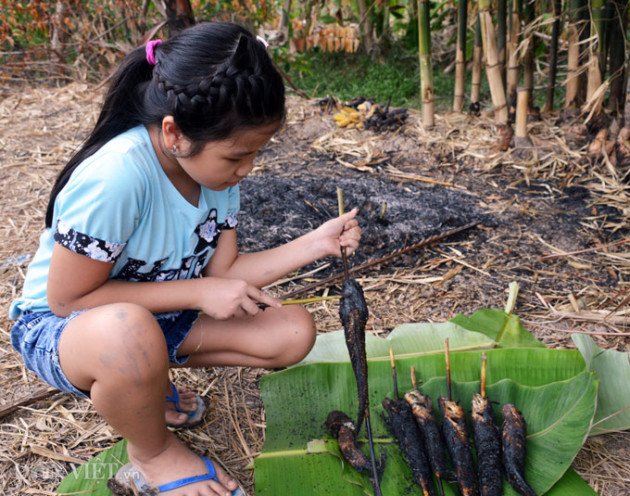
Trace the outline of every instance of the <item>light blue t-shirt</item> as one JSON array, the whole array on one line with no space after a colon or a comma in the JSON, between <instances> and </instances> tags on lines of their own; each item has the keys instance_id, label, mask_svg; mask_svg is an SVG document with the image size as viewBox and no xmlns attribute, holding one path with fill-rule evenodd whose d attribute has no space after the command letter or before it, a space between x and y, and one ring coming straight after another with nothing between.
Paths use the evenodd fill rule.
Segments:
<instances>
[{"instance_id":1,"label":"light blue t-shirt","mask_svg":"<svg viewBox=\"0 0 630 496\"><path fill-rule=\"evenodd\" d=\"M13 301L10 308L10 318L16 319L23 310L40 311L49 309L46 296L47 278L53 247L56 242L73 251L99 261L114 263L110 278L133 281L155 281L198 278L213 253L222 230L235 228L240 205L238 185L223 191L213 191L202 187L198 206L191 205L177 190L165 174L158 160L145 127L139 126L116 137L79 165L55 200L52 226L41 235L39 247L29 267L21 297Z\"/></svg>"}]
</instances>

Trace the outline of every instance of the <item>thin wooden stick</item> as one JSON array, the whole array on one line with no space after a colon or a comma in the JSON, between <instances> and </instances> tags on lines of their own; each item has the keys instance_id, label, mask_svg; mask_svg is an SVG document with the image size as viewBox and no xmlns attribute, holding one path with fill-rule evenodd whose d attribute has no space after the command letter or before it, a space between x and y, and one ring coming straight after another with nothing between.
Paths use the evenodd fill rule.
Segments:
<instances>
[{"instance_id":1,"label":"thin wooden stick","mask_svg":"<svg viewBox=\"0 0 630 496\"><path fill-rule=\"evenodd\" d=\"M360 265L349 268L349 275L379 264L385 263L402 255L429 245L453 235L479 225L479 221L474 221L464 225L429 237L414 244L404 248L395 251L382 257L368 261ZM285 295L285 299L291 299L296 297L311 290L316 289L336 281L344 277L345 273L338 273L305 286Z\"/></svg>"},{"instance_id":2,"label":"thin wooden stick","mask_svg":"<svg viewBox=\"0 0 630 496\"><path fill-rule=\"evenodd\" d=\"M346 281L349 280L350 276L346 251L346 247L341 247L341 252L344 270L344 277ZM338 208L339 212L339 216L344 215L344 207L343 194L341 188L338 187L337 190Z\"/></svg>"},{"instance_id":3,"label":"thin wooden stick","mask_svg":"<svg viewBox=\"0 0 630 496\"><path fill-rule=\"evenodd\" d=\"M482 398L486 398L486 382L487 374L486 376L487 370L487 356L485 352L483 352L482 355L481 381L481 394Z\"/></svg>"},{"instance_id":4,"label":"thin wooden stick","mask_svg":"<svg viewBox=\"0 0 630 496\"><path fill-rule=\"evenodd\" d=\"M26 406L48 398L56 394L61 393L61 391L54 388L45 390L36 393L31 396L23 398L14 403L4 406L0 410L0 418L2 418L13 413L22 407Z\"/></svg>"},{"instance_id":5,"label":"thin wooden stick","mask_svg":"<svg viewBox=\"0 0 630 496\"><path fill-rule=\"evenodd\" d=\"M415 371L415 366L412 365L411 368L411 376L412 386L414 391L418 391L416 374Z\"/></svg>"},{"instance_id":6,"label":"thin wooden stick","mask_svg":"<svg viewBox=\"0 0 630 496\"><path fill-rule=\"evenodd\" d=\"M630 242L630 238L626 238L621 240L591 248L569 252L555 254L544 256L539 258L539 261L545 261L565 257L581 254L588 253L605 249L611 247L623 244Z\"/></svg>"},{"instance_id":7,"label":"thin wooden stick","mask_svg":"<svg viewBox=\"0 0 630 496\"><path fill-rule=\"evenodd\" d=\"M447 397L450 402L452 399L451 376L450 360L449 347L449 340L448 337L445 341L445 358L446 362L447 384Z\"/></svg>"},{"instance_id":8,"label":"thin wooden stick","mask_svg":"<svg viewBox=\"0 0 630 496\"><path fill-rule=\"evenodd\" d=\"M393 383L394 391L394 395L396 399L399 399L399 394L397 380L397 375L394 355L393 348L390 348L389 351L390 355L390 359L392 374Z\"/></svg>"}]
</instances>

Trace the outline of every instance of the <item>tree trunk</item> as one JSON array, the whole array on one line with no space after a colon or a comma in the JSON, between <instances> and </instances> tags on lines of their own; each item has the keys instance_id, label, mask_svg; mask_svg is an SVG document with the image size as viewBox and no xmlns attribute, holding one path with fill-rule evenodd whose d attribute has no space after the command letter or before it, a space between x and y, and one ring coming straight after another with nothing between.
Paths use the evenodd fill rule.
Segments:
<instances>
[{"instance_id":1,"label":"tree trunk","mask_svg":"<svg viewBox=\"0 0 630 496\"><path fill-rule=\"evenodd\" d=\"M555 87L557 68L557 60L558 40L560 28L561 8L562 0L553 0L554 17L554 22L552 28L552 33L549 48L549 54L548 58L549 62L549 72L545 108L545 112L548 113L553 112Z\"/></svg>"},{"instance_id":2,"label":"tree trunk","mask_svg":"<svg viewBox=\"0 0 630 496\"><path fill-rule=\"evenodd\" d=\"M290 16L292 0L284 0L281 10L280 15L280 20L278 28L279 43L283 45L288 41L289 37L289 28Z\"/></svg>"},{"instance_id":3,"label":"tree trunk","mask_svg":"<svg viewBox=\"0 0 630 496\"><path fill-rule=\"evenodd\" d=\"M490 0L479 0L479 12L482 36L483 50L486 63L486 74L489 82L490 90L494 107L495 118L499 124L508 124L508 115L504 85L499 63L495 32L493 23L489 8Z\"/></svg>"},{"instance_id":4,"label":"tree trunk","mask_svg":"<svg viewBox=\"0 0 630 496\"><path fill-rule=\"evenodd\" d=\"M423 125L427 128L432 128L434 125L434 91L431 55L430 22L430 5L429 0L419 0L418 8L419 14L419 54L421 85Z\"/></svg>"},{"instance_id":5,"label":"tree trunk","mask_svg":"<svg viewBox=\"0 0 630 496\"><path fill-rule=\"evenodd\" d=\"M521 29L522 5L521 0L514 0L511 6L510 24L508 43L507 91L508 119L513 122L516 116L517 96L517 91L519 80L519 56L517 51Z\"/></svg>"},{"instance_id":6,"label":"tree trunk","mask_svg":"<svg viewBox=\"0 0 630 496\"><path fill-rule=\"evenodd\" d=\"M369 10L365 0L358 0L359 14L360 20L359 24L360 30L360 49L365 53L372 53L374 46L374 40L372 30L372 25L370 21ZM376 0L373 0L372 3Z\"/></svg>"},{"instance_id":7,"label":"tree trunk","mask_svg":"<svg viewBox=\"0 0 630 496\"><path fill-rule=\"evenodd\" d=\"M475 25L475 31L472 66L471 86L470 109L470 113L477 116L480 112L480 95L482 64L482 59L483 51L481 29L479 14L477 14Z\"/></svg>"},{"instance_id":8,"label":"tree trunk","mask_svg":"<svg viewBox=\"0 0 630 496\"><path fill-rule=\"evenodd\" d=\"M465 93L466 63L466 44L467 22L467 1L459 1L458 8L458 27L457 44L455 66L455 87L453 107L453 111L459 113L463 112Z\"/></svg>"}]
</instances>

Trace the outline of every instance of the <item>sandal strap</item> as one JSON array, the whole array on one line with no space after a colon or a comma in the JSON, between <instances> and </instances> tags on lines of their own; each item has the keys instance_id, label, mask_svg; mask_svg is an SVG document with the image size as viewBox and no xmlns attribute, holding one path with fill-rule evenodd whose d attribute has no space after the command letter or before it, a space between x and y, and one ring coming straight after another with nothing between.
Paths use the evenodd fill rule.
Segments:
<instances>
[{"instance_id":1,"label":"sandal strap","mask_svg":"<svg viewBox=\"0 0 630 496\"><path fill-rule=\"evenodd\" d=\"M179 404L180 399L179 394L177 388L173 382L171 382L172 394L171 396L166 396L165 398L167 402L171 402L174 403L177 412L182 413L187 413L189 412L184 412L181 408Z\"/></svg>"},{"instance_id":2,"label":"sandal strap","mask_svg":"<svg viewBox=\"0 0 630 496\"><path fill-rule=\"evenodd\" d=\"M211 460L204 456L199 456L204 462L207 468L207 473L202 475L194 476L185 478L161 485L157 487L160 493L169 491L201 481L214 480L218 482L216 475L216 470Z\"/></svg>"}]
</instances>

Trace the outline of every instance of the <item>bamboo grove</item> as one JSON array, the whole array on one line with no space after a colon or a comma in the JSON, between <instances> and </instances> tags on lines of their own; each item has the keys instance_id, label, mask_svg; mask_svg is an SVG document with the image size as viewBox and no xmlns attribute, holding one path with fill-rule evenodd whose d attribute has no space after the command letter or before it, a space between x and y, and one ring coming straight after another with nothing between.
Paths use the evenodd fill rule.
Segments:
<instances>
[{"instance_id":1,"label":"bamboo grove","mask_svg":"<svg viewBox=\"0 0 630 496\"><path fill-rule=\"evenodd\" d=\"M605 1L601 0L550 0L539 2L531 0L479 0L475 2L460 2L456 5L458 26L455 56L455 88L452 111L465 112L466 70L470 68L471 75L469 112L479 113L481 77L485 68L496 123L502 126L516 125L516 139L526 139L528 114L541 111L548 115L555 111L581 113L594 129L603 127L609 117L623 117L626 81L626 52L628 9L628 0ZM424 111L422 120L427 127L433 126L433 118L429 115L432 103L426 96L432 93L431 68L423 69L422 61L429 59L430 40L423 42L431 19L423 19L427 12L419 7L419 50ZM564 92L564 103L557 102L555 96ZM534 101L544 101L540 110L535 106ZM466 61L466 53L472 53L472 60ZM562 81L557 77L561 74L565 77Z\"/></svg>"},{"instance_id":2,"label":"bamboo grove","mask_svg":"<svg viewBox=\"0 0 630 496\"><path fill-rule=\"evenodd\" d=\"M136 0L109 0L102 2L68 0L19 2L4 2L0 18L0 58L8 69L18 67L9 63L12 55L23 57L17 48L38 42L50 45L47 53L70 73L76 58L95 61L102 66L118 57L107 53L113 45L117 54L145 37L163 19L171 33L198 20L226 19L239 20L255 30L271 34L272 46L295 52L319 46L324 51L364 52L377 58L386 56L388 47L406 42L413 36L418 50L420 72L419 89L424 126L434 126L434 103L433 64L455 67L455 80L452 111L477 113L481 110L482 88L487 82L496 123L505 126L515 124L517 137L527 136L527 113L536 112L536 102L546 114L562 109L582 112L588 122L596 122L601 115L623 116L626 84L626 55L628 0L473 0L469 1L445 0L310 0L303 2L287 0L158 0L152 2ZM449 55L436 61L436 53L432 51L432 40L445 26L452 28L444 50ZM81 25L102 23L103 37L91 28L90 35L83 40ZM110 39L115 35L124 39ZM150 5L154 7L152 19Z\"/></svg>"}]
</instances>

